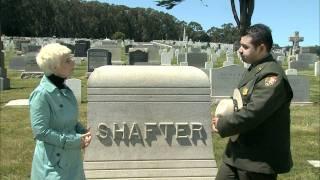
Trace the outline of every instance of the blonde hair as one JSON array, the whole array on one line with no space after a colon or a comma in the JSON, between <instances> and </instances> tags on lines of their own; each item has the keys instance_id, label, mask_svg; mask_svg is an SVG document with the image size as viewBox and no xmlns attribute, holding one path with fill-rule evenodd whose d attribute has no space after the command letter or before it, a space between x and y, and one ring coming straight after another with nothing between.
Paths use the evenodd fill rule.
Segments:
<instances>
[{"instance_id":1,"label":"blonde hair","mask_svg":"<svg viewBox=\"0 0 320 180\"><path fill-rule=\"evenodd\" d=\"M46 75L49 75L54 73L54 68L60 66L61 62L64 58L64 57L72 55L71 54L71 50L65 46L62 45L58 43L53 43L45 45L41 48L39 53L37 55L36 59L37 63L41 70L43 70Z\"/></svg>"}]
</instances>

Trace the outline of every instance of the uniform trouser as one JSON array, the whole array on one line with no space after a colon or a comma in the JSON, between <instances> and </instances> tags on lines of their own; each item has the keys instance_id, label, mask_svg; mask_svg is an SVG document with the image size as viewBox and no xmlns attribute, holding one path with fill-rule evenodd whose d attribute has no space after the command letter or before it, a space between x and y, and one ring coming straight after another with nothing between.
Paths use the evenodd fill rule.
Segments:
<instances>
[{"instance_id":1,"label":"uniform trouser","mask_svg":"<svg viewBox=\"0 0 320 180\"><path fill-rule=\"evenodd\" d=\"M222 164L219 169L215 180L276 180L277 178L277 174L266 174L251 172L238 169L235 167L229 165L222 162Z\"/></svg>"}]
</instances>

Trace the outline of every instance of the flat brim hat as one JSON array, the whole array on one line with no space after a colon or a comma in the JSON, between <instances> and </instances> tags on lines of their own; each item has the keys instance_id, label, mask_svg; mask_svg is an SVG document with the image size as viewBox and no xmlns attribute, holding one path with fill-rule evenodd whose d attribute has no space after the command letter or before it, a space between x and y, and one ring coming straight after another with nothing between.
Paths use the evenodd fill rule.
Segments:
<instances>
[{"instance_id":1,"label":"flat brim hat","mask_svg":"<svg viewBox=\"0 0 320 180\"><path fill-rule=\"evenodd\" d=\"M243 103L240 91L238 90L240 89L234 89L233 95L232 98L228 99L222 99L218 104L215 112L215 116L226 116L231 115L235 112L239 111L243 106ZM233 142L238 138L238 135L235 135L230 137Z\"/></svg>"}]
</instances>

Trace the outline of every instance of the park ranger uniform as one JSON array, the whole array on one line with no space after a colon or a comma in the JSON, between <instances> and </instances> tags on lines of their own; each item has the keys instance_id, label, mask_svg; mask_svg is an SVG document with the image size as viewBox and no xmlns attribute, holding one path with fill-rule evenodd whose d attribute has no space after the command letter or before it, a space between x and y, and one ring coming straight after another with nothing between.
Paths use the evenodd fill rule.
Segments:
<instances>
[{"instance_id":1,"label":"park ranger uniform","mask_svg":"<svg viewBox=\"0 0 320 180\"><path fill-rule=\"evenodd\" d=\"M239 134L238 139L234 142L230 140L227 145L223 159L223 162L229 166L246 171L250 172L266 174L276 174L288 172L293 165L290 150L290 104L293 94L287 78L281 66L269 55L255 64L252 64L249 69L245 72L238 86L240 90L244 105L243 108L229 116L220 117L217 126L218 132L221 137L227 137L232 135Z\"/></svg>"}]
</instances>

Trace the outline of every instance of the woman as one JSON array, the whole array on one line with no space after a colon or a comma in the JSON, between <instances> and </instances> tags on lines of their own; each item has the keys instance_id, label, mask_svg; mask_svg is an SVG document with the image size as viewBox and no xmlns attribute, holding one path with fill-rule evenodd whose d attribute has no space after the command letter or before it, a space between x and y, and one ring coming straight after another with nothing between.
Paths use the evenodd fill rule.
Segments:
<instances>
[{"instance_id":1,"label":"woman","mask_svg":"<svg viewBox=\"0 0 320 180\"><path fill-rule=\"evenodd\" d=\"M32 165L31 180L44 180L46 179L55 180L59 179L64 180L80 180L85 179L81 152L81 148L85 148L91 143L91 135L90 131L84 128L78 121L78 108L76 99L73 93L64 83L65 79L71 74L75 65L71 58L71 50L66 47L56 43L43 46L36 58L37 63L44 72L44 75L37 88L31 93L29 101L30 103L30 114L32 130L36 143Z\"/></svg>"}]
</instances>

